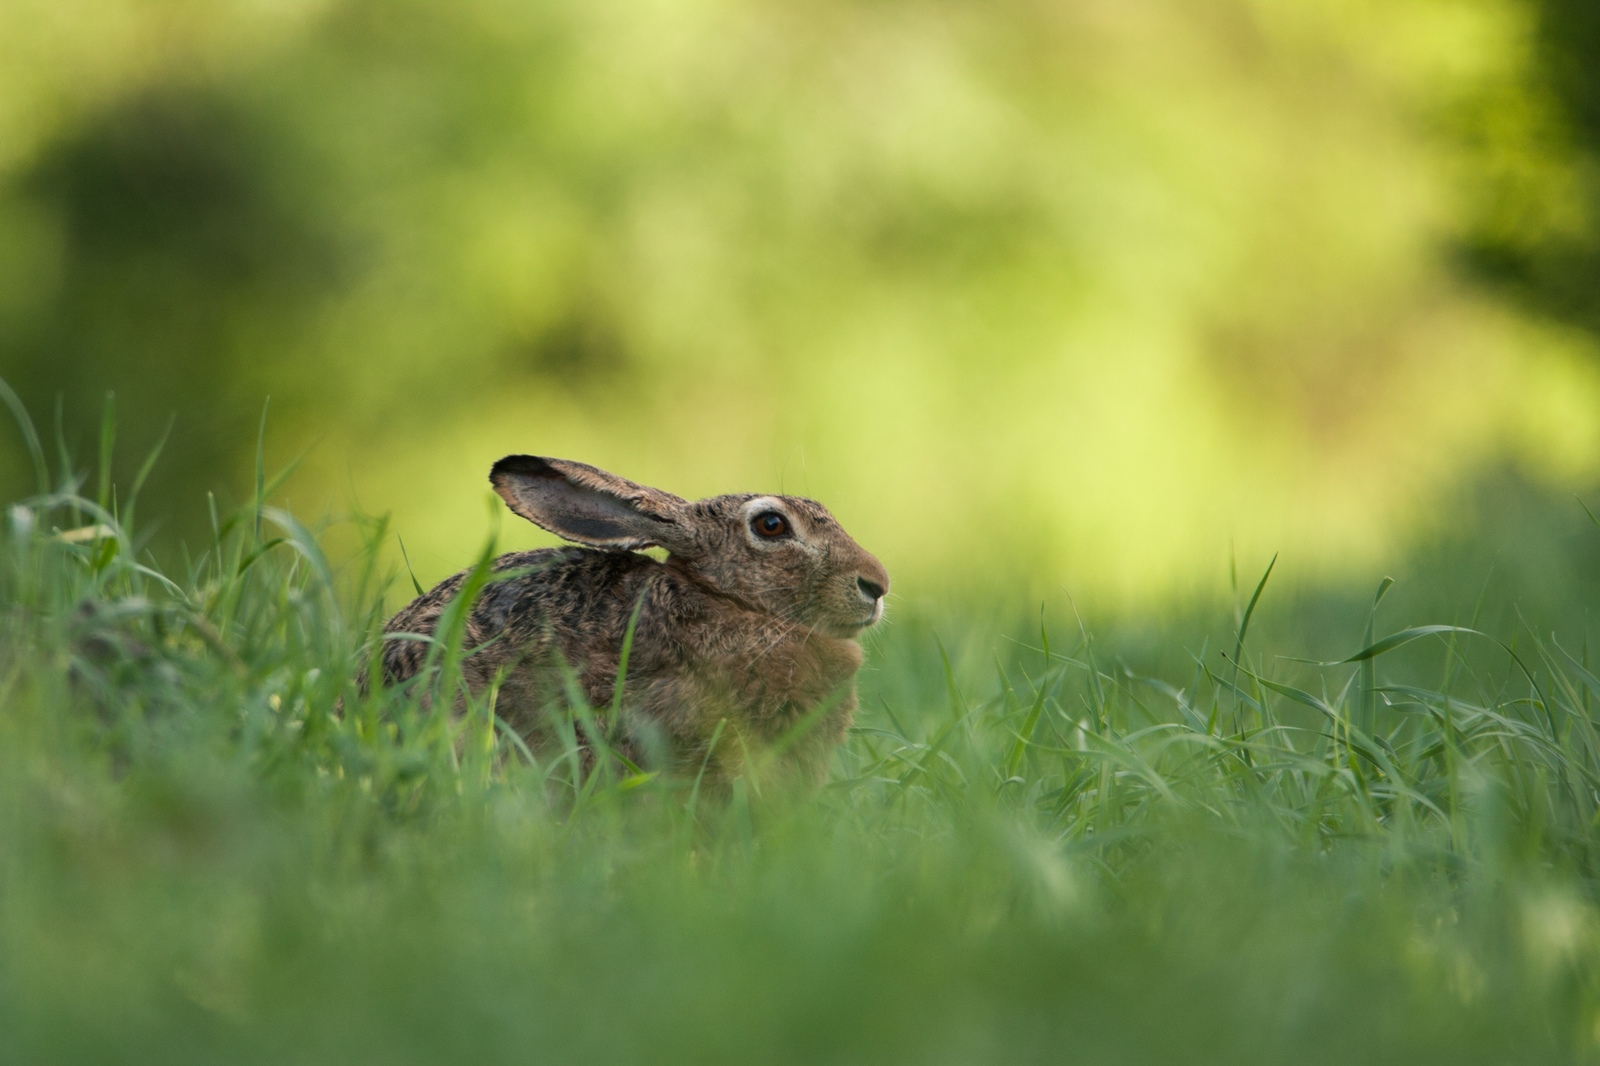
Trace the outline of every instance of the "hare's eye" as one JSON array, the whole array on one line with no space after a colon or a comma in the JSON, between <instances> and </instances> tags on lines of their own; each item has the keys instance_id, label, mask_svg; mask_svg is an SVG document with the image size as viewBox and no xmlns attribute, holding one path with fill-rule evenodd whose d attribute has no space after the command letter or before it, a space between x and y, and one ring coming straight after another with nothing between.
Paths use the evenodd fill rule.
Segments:
<instances>
[{"instance_id":1,"label":"hare's eye","mask_svg":"<svg viewBox=\"0 0 1600 1066\"><path fill-rule=\"evenodd\" d=\"M782 514L772 511L759 514L751 520L751 527L759 536L769 539L775 539L787 535L790 531L790 526L788 521Z\"/></svg>"}]
</instances>

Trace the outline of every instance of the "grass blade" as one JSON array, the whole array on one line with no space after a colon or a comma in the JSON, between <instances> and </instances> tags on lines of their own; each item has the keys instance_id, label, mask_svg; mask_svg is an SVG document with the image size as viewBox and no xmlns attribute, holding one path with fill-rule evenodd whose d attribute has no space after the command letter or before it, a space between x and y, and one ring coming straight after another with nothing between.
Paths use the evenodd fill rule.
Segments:
<instances>
[{"instance_id":1,"label":"grass blade","mask_svg":"<svg viewBox=\"0 0 1600 1066\"><path fill-rule=\"evenodd\" d=\"M0 378L0 400L9 408L21 434L34 469L37 494L45 497L50 491L48 467L43 449L33 423L20 398L4 378Z\"/></svg>"}]
</instances>

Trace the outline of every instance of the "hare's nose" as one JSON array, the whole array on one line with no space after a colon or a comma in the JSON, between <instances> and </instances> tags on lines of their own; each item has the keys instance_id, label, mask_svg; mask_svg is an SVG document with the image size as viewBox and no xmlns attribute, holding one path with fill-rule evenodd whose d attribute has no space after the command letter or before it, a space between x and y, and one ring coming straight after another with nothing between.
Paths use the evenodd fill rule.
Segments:
<instances>
[{"instance_id":1,"label":"hare's nose","mask_svg":"<svg viewBox=\"0 0 1600 1066\"><path fill-rule=\"evenodd\" d=\"M881 599L886 591L885 587L863 577L858 577L857 584L860 591L869 601L875 601Z\"/></svg>"}]
</instances>

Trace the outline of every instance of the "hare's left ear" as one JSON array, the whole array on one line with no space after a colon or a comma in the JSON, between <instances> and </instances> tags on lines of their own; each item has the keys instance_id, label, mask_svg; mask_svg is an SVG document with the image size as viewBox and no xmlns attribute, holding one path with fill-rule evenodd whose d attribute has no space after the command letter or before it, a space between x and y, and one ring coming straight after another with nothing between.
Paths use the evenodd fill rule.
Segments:
<instances>
[{"instance_id":1,"label":"hare's left ear","mask_svg":"<svg viewBox=\"0 0 1600 1066\"><path fill-rule=\"evenodd\" d=\"M489 475L492 485L514 513L563 538L599 548L631 550L660 545L672 551L689 546L684 518L689 504L670 493L637 484L586 464L567 460L514 454L497 461Z\"/></svg>"}]
</instances>

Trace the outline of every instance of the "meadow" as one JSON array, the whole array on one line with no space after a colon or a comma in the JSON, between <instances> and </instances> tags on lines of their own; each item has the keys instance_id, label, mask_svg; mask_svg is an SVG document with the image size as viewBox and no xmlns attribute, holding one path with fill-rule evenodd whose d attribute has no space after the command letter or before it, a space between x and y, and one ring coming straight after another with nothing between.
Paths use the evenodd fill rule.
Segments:
<instances>
[{"instance_id":1,"label":"meadow","mask_svg":"<svg viewBox=\"0 0 1600 1066\"><path fill-rule=\"evenodd\" d=\"M530 3L526 0L4 0L0 18L0 1063L826 1062L1574 1063L1600 1061L1600 628L1600 360L1600 29L1593 0L879 0ZM729 792L606 757L585 776L576 745L612 707L555 712L565 745L530 752L479 698L447 716L463 650L449 629L417 685L362 694L355 683L385 616L443 577L500 552L554 543L487 496L489 465L512 452L575 458L687 497L769 490L818 498L894 575L887 622L868 633L857 723L816 795L785 794L753 772Z\"/></svg>"},{"instance_id":2,"label":"meadow","mask_svg":"<svg viewBox=\"0 0 1600 1066\"><path fill-rule=\"evenodd\" d=\"M979 644L1007 649L984 665L956 647L971 636L905 618L872 639L861 717L818 795L764 793L755 775L714 800L697 783L607 761L580 775L573 748L539 759L502 728L482 699L453 717L422 697L454 687L460 635L445 629L424 685L361 694L353 681L389 603L411 594L410 576L382 569L383 521L362 521L368 549L332 564L313 530L270 502L281 486L259 460L253 496L235 510L212 505L213 537L179 564L158 568L140 527L139 485L112 482L110 422L97 461L76 466L24 423L40 491L7 507L0 576L0 1060L24 1062L1264 1062L1588 1062L1600 1056L1599 666L1534 621L1491 634L1464 620L1384 630L1376 602L1327 663L1281 657L1250 626L1272 588L1270 572L1244 579L1232 628L1180 652L1187 669L1144 677L1070 619ZM574 744L591 712L568 717Z\"/></svg>"}]
</instances>

